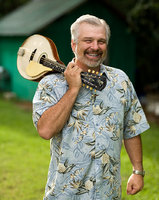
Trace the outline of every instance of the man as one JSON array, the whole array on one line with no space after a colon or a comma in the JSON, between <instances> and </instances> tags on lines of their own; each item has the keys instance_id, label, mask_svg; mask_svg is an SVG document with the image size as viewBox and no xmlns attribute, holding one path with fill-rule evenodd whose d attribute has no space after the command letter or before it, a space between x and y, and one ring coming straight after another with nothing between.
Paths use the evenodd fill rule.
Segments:
<instances>
[{"instance_id":1,"label":"man","mask_svg":"<svg viewBox=\"0 0 159 200\"><path fill-rule=\"evenodd\" d=\"M46 139L50 139L51 153L51 158L44 200L52 200L56 199L61 200L104 200L121 199L120 161L120 154L123 138L125 146L133 167L133 172L128 181L127 190L127 194L135 194L143 188L144 183L143 178L144 174L142 162L142 148L140 134L149 128L149 126L131 83L125 73L118 69L106 66L102 64L107 55L107 47L110 34L109 27L105 21L94 16L88 15L84 15L77 19L71 26L71 46L75 56L74 60L68 64L63 76L62 74L52 74L43 78L40 82L33 101L33 119L40 136ZM81 77L80 73L89 69L101 73L105 72L107 77L107 86L101 91L96 91L90 90L81 86Z\"/></svg>"}]
</instances>

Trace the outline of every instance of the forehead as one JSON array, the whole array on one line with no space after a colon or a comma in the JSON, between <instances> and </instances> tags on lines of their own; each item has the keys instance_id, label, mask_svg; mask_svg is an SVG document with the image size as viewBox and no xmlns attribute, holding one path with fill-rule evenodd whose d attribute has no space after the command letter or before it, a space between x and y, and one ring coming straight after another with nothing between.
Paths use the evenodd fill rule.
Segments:
<instances>
[{"instance_id":1,"label":"forehead","mask_svg":"<svg viewBox=\"0 0 159 200\"><path fill-rule=\"evenodd\" d=\"M104 26L88 24L89 23L82 23L81 25L80 23L79 30L79 38L88 37L97 38L101 38L106 39L106 32Z\"/></svg>"}]
</instances>

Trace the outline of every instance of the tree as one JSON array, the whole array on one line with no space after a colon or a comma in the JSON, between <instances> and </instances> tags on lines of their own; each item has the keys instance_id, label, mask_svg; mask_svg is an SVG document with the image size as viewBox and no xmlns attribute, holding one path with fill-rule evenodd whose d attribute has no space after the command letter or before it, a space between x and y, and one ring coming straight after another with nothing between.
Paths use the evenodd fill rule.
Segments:
<instances>
[{"instance_id":1,"label":"tree","mask_svg":"<svg viewBox=\"0 0 159 200\"><path fill-rule=\"evenodd\" d=\"M159 50L159 28L158 24L159 20L159 1L157 0L120 0L122 1L114 0L105 0L108 2L113 4L113 6L117 8L121 13L125 15L128 25L129 23L130 31L131 31L136 35L137 49L137 72L136 87L139 88L150 88L151 90L155 89L159 91L159 80L158 76L159 72L159 58L158 54Z\"/></svg>"},{"instance_id":2,"label":"tree","mask_svg":"<svg viewBox=\"0 0 159 200\"><path fill-rule=\"evenodd\" d=\"M136 3L136 4L132 10L127 14L127 19L133 32L137 35L137 62L138 68L141 74L140 75L140 79L142 79L143 85L147 87L144 88L150 88L151 90L156 89L154 88L155 86L158 91L159 87L159 80L158 76L159 72L159 58L158 54L159 50L159 28L158 24L159 18L159 4L158 0L141 0Z\"/></svg>"}]
</instances>

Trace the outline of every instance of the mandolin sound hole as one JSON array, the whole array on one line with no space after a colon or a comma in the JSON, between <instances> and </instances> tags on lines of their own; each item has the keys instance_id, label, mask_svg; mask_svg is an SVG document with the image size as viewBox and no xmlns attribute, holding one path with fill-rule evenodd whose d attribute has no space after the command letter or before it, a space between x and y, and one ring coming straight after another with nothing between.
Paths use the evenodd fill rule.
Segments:
<instances>
[{"instance_id":1,"label":"mandolin sound hole","mask_svg":"<svg viewBox=\"0 0 159 200\"><path fill-rule=\"evenodd\" d=\"M40 56L39 63L42 64L43 64L44 61L47 56L45 55L47 54L42 54L44 55Z\"/></svg>"}]
</instances>

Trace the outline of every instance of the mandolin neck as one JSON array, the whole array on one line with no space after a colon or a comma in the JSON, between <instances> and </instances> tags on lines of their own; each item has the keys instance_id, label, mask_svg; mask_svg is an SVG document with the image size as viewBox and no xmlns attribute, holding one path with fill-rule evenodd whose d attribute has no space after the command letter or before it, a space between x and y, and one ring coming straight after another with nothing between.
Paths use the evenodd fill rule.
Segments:
<instances>
[{"instance_id":1,"label":"mandolin neck","mask_svg":"<svg viewBox=\"0 0 159 200\"><path fill-rule=\"evenodd\" d=\"M81 72L81 79L83 84L85 84L91 88L92 88L96 89L100 91L105 88L106 82L106 77L105 73L104 75L99 75L93 74L89 72ZM43 56L40 60L40 64L41 64L47 67L52 69L54 71L62 73L66 70L66 66L65 65L60 63L56 61L54 61L44 57Z\"/></svg>"},{"instance_id":2,"label":"mandolin neck","mask_svg":"<svg viewBox=\"0 0 159 200\"><path fill-rule=\"evenodd\" d=\"M56 61L51 60L47 58L42 57L40 61L41 64L47 67L53 69L51 70L55 70L55 71L63 73L65 71L66 67L64 64L61 64Z\"/></svg>"}]
</instances>

